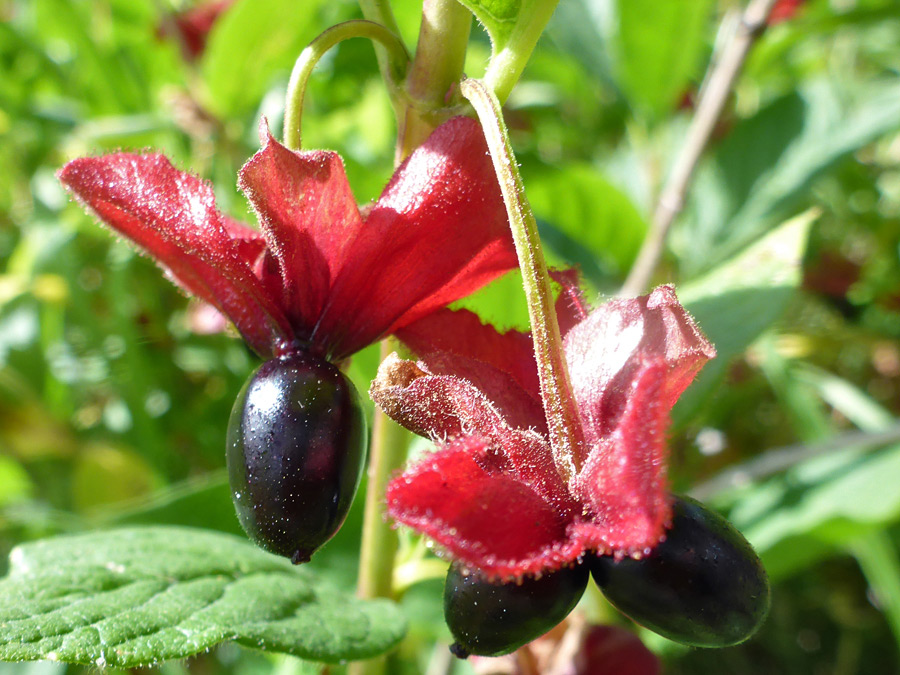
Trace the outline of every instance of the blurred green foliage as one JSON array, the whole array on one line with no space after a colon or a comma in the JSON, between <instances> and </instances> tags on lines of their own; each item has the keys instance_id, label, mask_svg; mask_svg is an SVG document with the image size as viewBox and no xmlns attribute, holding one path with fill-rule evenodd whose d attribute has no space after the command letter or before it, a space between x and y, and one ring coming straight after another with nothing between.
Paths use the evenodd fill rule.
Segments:
<instances>
[{"instance_id":1,"label":"blurred green foliage","mask_svg":"<svg viewBox=\"0 0 900 675\"><path fill-rule=\"evenodd\" d=\"M895 0L808 0L792 18L768 29L752 54L702 163L656 282L676 282L684 300L721 352L677 408L671 444L673 481L680 490L700 489L720 471L739 469L705 497L729 514L759 549L775 581L772 616L760 635L739 648L691 652L652 638L670 673L895 673L900 666L900 565L897 558L900 511L900 51L900 13ZM234 395L255 364L253 356L232 335L202 334L202 315L145 259L98 227L61 190L53 174L69 158L119 149L155 148L213 183L221 209L252 222L246 202L235 187L237 169L257 148L260 119L279 132L288 70L301 47L331 24L360 15L354 2L237 0L214 25L200 57L188 57L174 27L174 14L190 5L176 0L0 0L0 562L15 544L46 536L128 524L182 524L239 534L222 470L224 429ZM637 254L656 196L684 135L705 68L716 51L716 29L733 0L563 0L506 109L525 180L553 263L580 265L592 296L614 293ZM339 149L360 203L375 198L390 174L395 128L370 44L346 41L319 65L310 85L304 117L304 146ZM395 662L396 672L424 672L435 640L446 640L434 579L412 586L402 602L415 627ZM310 665L226 646L187 662L165 664L164 675L213 672L253 675L317 672ZM347 525L310 567L345 588L354 583L360 521L358 503ZM503 326L525 326L527 316L515 274L464 302ZM406 43L413 47L421 2L393 2ZM82 669L49 663L0 667L0 674L59 675ZM466 71L477 76L490 52L487 35L475 28ZM350 372L362 391L378 365L377 349L356 356ZM427 552L419 540L406 536L402 555L413 565ZM779 462L765 462L784 446Z\"/></svg>"}]
</instances>

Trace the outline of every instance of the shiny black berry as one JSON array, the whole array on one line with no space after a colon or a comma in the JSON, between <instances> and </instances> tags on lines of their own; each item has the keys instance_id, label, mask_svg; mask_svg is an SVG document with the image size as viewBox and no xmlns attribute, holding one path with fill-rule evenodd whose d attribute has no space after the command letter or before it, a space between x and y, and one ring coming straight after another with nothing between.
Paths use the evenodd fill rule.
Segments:
<instances>
[{"instance_id":1,"label":"shiny black berry","mask_svg":"<svg viewBox=\"0 0 900 675\"><path fill-rule=\"evenodd\" d=\"M656 546L649 555L640 560L628 558L618 561L608 556L594 556L591 562L592 575L609 601L636 622L674 641L701 647L722 647L740 643L754 634L766 617L770 602L768 578L758 556L740 532L721 516L694 500L686 497L676 497L673 506L673 521L664 541Z\"/></svg>"},{"instance_id":2,"label":"shiny black berry","mask_svg":"<svg viewBox=\"0 0 900 675\"><path fill-rule=\"evenodd\" d=\"M458 657L465 658L469 655L496 656L510 653L552 629L569 614L581 598L586 586L589 573L586 564L545 574L539 578L526 577L520 582L494 583L475 572L464 574L463 568L453 564L447 575L444 592L444 617L456 643L449 648Z\"/></svg>"},{"instance_id":3,"label":"shiny black berry","mask_svg":"<svg viewBox=\"0 0 900 675\"><path fill-rule=\"evenodd\" d=\"M346 517L359 483L364 465L367 436L364 414L355 388L346 376L330 362L304 352L295 352L266 362L252 375L237 397L229 422L226 455L233 500L240 523L251 539L268 551L289 557L295 563L307 562L313 553L336 533Z\"/></svg>"}]
</instances>

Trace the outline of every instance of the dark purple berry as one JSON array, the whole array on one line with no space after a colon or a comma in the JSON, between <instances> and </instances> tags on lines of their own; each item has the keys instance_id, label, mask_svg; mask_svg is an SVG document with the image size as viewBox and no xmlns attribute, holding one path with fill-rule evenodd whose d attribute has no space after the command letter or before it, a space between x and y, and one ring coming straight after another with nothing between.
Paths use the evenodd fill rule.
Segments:
<instances>
[{"instance_id":1,"label":"dark purple berry","mask_svg":"<svg viewBox=\"0 0 900 675\"><path fill-rule=\"evenodd\" d=\"M503 583L491 582L477 572L464 574L462 566L452 565L447 575L444 592L444 616L450 630L456 641L449 650L460 659L469 655L496 656L510 653L549 631L567 616L579 601L585 589L589 573L586 564L545 574L538 578L525 576L519 584L514 581Z\"/></svg>"},{"instance_id":2,"label":"dark purple berry","mask_svg":"<svg viewBox=\"0 0 900 675\"><path fill-rule=\"evenodd\" d=\"M701 647L722 647L737 644L751 637L763 622L769 609L770 597L768 578L759 558L742 534L724 518L695 500L685 497L676 497L673 506L673 521L664 541L656 546L649 555L639 560L628 558L617 561L611 556L594 556L591 562L592 575L609 601L636 622L674 641Z\"/></svg>"},{"instance_id":3,"label":"dark purple berry","mask_svg":"<svg viewBox=\"0 0 900 675\"><path fill-rule=\"evenodd\" d=\"M364 464L367 439L365 418L356 390L348 378L333 364L305 352L298 351L266 362L252 375L237 397L229 422L226 455L233 500L240 523L250 538L264 549L290 558L295 563L307 562L313 553L336 533L345 519L360 481Z\"/></svg>"}]
</instances>

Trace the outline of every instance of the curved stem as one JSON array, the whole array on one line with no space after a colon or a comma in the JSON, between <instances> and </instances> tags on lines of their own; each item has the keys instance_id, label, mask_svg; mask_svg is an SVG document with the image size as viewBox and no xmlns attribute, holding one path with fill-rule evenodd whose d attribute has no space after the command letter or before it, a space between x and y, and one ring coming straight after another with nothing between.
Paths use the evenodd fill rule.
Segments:
<instances>
[{"instance_id":1,"label":"curved stem","mask_svg":"<svg viewBox=\"0 0 900 675\"><path fill-rule=\"evenodd\" d=\"M672 224L684 206L685 198L696 167L719 119L743 64L752 46L764 29L775 0L751 0L744 12L732 40L726 45L720 59L712 65L684 142L657 202L650 227L634 264L620 292L620 296L629 297L641 294L649 284L663 253L667 235Z\"/></svg>"},{"instance_id":2,"label":"curved stem","mask_svg":"<svg viewBox=\"0 0 900 675\"><path fill-rule=\"evenodd\" d=\"M535 219L526 197L516 161L502 117L500 103L482 81L468 79L461 82L461 93L473 106L482 125L506 206L523 278L543 399L555 464L561 476L568 482L580 468L581 460L582 433L566 363L546 265Z\"/></svg>"},{"instance_id":3,"label":"curved stem","mask_svg":"<svg viewBox=\"0 0 900 675\"><path fill-rule=\"evenodd\" d=\"M400 81L409 62L409 55L399 37L393 32L382 25L368 20L352 20L331 27L319 35L303 50L295 63L290 79L287 92L284 126L284 143L289 149L298 150L301 145L301 122L303 101L309 78L315 66L326 52L343 40L356 37L365 37L385 47L392 70L392 81Z\"/></svg>"},{"instance_id":4,"label":"curved stem","mask_svg":"<svg viewBox=\"0 0 900 675\"><path fill-rule=\"evenodd\" d=\"M358 0L364 19L380 24L396 35L400 37L400 30L390 5L390 0ZM387 82L391 82L394 75L388 54L381 47L376 47L376 55L383 78Z\"/></svg>"},{"instance_id":5,"label":"curved stem","mask_svg":"<svg viewBox=\"0 0 900 675\"><path fill-rule=\"evenodd\" d=\"M496 96L501 103L505 102L521 75L539 38L550 19L559 0L533 0L524 3L518 15L517 22L505 43L498 49L495 44L496 51L492 56L484 77L484 83Z\"/></svg>"}]
</instances>

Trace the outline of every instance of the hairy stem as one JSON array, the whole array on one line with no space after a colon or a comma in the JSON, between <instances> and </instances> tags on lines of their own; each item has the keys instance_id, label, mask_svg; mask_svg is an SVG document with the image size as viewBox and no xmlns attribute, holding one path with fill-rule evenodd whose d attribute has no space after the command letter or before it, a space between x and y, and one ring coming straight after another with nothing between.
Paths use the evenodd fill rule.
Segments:
<instances>
[{"instance_id":1,"label":"hairy stem","mask_svg":"<svg viewBox=\"0 0 900 675\"><path fill-rule=\"evenodd\" d=\"M381 24L366 20L352 20L334 26L324 31L303 50L297 60L292 71L287 91L284 126L284 143L289 149L298 150L301 145L301 122L303 102L309 78L315 66L326 52L343 40L356 37L365 37L381 45L385 48L393 80L401 79L409 61L409 56L402 42L396 34Z\"/></svg>"},{"instance_id":2,"label":"hairy stem","mask_svg":"<svg viewBox=\"0 0 900 675\"><path fill-rule=\"evenodd\" d=\"M750 0L739 21L737 29L723 50L720 58L712 63L684 142L658 199L648 232L635 262L619 294L626 297L639 295L646 289L663 254L666 238L673 222L684 206L686 195L697 165L718 121L751 47L765 29L767 18L776 0Z\"/></svg>"},{"instance_id":3,"label":"hairy stem","mask_svg":"<svg viewBox=\"0 0 900 675\"><path fill-rule=\"evenodd\" d=\"M526 197L516 161L502 117L499 101L482 81L468 79L461 82L461 93L475 108L482 125L506 206L522 273L531 324L535 353L555 464L561 476L568 481L580 468L581 429L564 354L549 278L535 219Z\"/></svg>"}]
</instances>

